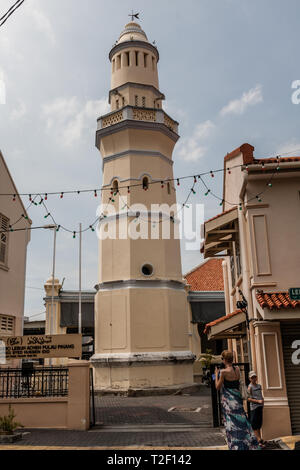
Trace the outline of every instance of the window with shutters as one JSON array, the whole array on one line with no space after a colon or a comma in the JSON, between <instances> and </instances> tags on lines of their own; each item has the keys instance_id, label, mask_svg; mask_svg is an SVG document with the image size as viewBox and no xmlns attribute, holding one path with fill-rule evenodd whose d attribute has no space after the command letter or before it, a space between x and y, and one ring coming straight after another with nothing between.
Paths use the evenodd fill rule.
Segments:
<instances>
[{"instance_id":1,"label":"window with shutters","mask_svg":"<svg viewBox=\"0 0 300 470\"><path fill-rule=\"evenodd\" d=\"M8 335L12 335L14 334L15 324L15 319L13 316L9 316L1 315L0 313L0 334Z\"/></svg>"},{"instance_id":2,"label":"window with shutters","mask_svg":"<svg viewBox=\"0 0 300 470\"><path fill-rule=\"evenodd\" d=\"M0 265L7 265L8 241L9 219L3 215L1 213L0 215Z\"/></svg>"}]
</instances>

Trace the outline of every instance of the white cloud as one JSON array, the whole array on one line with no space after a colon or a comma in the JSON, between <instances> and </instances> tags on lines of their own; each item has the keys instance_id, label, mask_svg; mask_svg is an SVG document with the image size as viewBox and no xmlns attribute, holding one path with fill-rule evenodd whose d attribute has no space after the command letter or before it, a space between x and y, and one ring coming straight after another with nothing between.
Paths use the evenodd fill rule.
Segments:
<instances>
[{"instance_id":1,"label":"white cloud","mask_svg":"<svg viewBox=\"0 0 300 470\"><path fill-rule=\"evenodd\" d=\"M10 115L10 119L13 121L16 121L22 118L27 112L27 108L24 102L22 101L20 101L17 107L11 111Z\"/></svg>"},{"instance_id":2,"label":"white cloud","mask_svg":"<svg viewBox=\"0 0 300 470\"><path fill-rule=\"evenodd\" d=\"M207 150L207 146L205 144L205 140L210 137L211 134L215 128L215 125L212 121L208 120L204 122L197 125L194 130L193 134L189 137L183 139L180 143L178 147L178 155L186 161L193 162L198 160L204 156Z\"/></svg>"},{"instance_id":3,"label":"white cloud","mask_svg":"<svg viewBox=\"0 0 300 470\"><path fill-rule=\"evenodd\" d=\"M221 109L220 114L222 116L229 114L243 114L248 107L255 105L263 101L262 86L263 85L259 84L255 87L246 92L244 92L240 99L232 100L225 106Z\"/></svg>"},{"instance_id":4,"label":"white cloud","mask_svg":"<svg viewBox=\"0 0 300 470\"><path fill-rule=\"evenodd\" d=\"M63 146L69 147L78 142L82 137L85 130L91 129L95 129L97 117L109 111L109 106L105 97L99 100L89 101L83 104L80 101L77 97L66 98L62 97L57 99L50 103L46 104L42 107L42 115L46 122L46 126L47 130L55 135Z\"/></svg>"},{"instance_id":5,"label":"white cloud","mask_svg":"<svg viewBox=\"0 0 300 470\"><path fill-rule=\"evenodd\" d=\"M0 68L0 105L4 105L6 102L6 87L5 83L4 74L2 70Z\"/></svg>"},{"instance_id":6,"label":"white cloud","mask_svg":"<svg viewBox=\"0 0 300 470\"><path fill-rule=\"evenodd\" d=\"M278 155L287 156L285 155L292 156L298 156L300 153L300 142L295 139L293 139L279 147L278 151Z\"/></svg>"},{"instance_id":7,"label":"white cloud","mask_svg":"<svg viewBox=\"0 0 300 470\"><path fill-rule=\"evenodd\" d=\"M53 27L49 19L40 9L35 8L31 10L31 15L35 24L36 28L44 34L48 38L50 42L54 45L56 44L56 39Z\"/></svg>"}]
</instances>

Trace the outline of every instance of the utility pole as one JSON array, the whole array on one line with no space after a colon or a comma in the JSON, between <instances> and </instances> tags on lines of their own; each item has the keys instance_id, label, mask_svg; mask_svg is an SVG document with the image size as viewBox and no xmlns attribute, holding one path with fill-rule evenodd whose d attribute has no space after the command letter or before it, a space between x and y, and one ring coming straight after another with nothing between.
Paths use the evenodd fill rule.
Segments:
<instances>
[{"instance_id":1,"label":"utility pole","mask_svg":"<svg viewBox=\"0 0 300 470\"><path fill-rule=\"evenodd\" d=\"M81 298L81 266L82 238L82 225L80 222L79 227L79 306L78 325L78 333L81 334L82 332L82 313L81 309L82 305Z\"/></svg>"}]
</instances>

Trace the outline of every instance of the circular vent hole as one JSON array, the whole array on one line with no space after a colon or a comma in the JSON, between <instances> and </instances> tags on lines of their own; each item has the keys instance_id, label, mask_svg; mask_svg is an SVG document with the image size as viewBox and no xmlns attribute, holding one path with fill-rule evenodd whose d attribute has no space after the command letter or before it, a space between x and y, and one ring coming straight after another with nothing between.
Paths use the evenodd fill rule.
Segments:
<instances>
[{"instance_id":1,"label":"circular vent hole","mask_svg":"<svg viewBox=\"0 0 300 470\"><path fill-rule=\"evenodd\" d=\"M142 266L142 271L143 275L147 276L151 276L153 273L153 266L149 264L146 264Z\"/></svg>"}]
</instances>

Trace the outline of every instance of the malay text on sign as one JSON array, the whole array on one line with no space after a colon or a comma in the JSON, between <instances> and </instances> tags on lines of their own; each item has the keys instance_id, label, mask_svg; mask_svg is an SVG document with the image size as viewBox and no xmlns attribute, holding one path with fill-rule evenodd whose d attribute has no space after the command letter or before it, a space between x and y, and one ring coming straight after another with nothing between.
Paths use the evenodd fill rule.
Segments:
<instances>
[{"instance_id":1,"label":"malay text on sign","mask_svg":"<svg viewBox=\"0 0 300 470\"><path fill-rule=\"evenodd\" d=\"M34 335L11 337L12 336L0 338L6 345L5 352L6 360L13 359L47 358L54 357L68 357L72 358L77 357L81 357L82 353L82 334L66 334L64 335Z\"/></svg>"}]
</instances>

